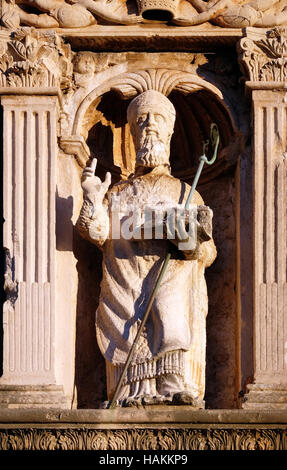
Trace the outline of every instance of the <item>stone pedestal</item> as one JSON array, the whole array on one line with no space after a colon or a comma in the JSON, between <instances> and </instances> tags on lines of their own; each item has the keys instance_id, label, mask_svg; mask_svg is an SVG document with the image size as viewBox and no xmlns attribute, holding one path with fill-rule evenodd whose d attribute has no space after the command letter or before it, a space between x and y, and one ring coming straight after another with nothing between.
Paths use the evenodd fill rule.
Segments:
<instances>
[{"instance_id":1,"label":"stone pedestal","mask_svg":"<svg viewBox=\"0 0 287 470\"><path fill-rule=\"evenodd\" d=\"M284 30L280 34L275 31L259 32L250 28L247 32L247 37L241 40L241 63L248 73L249 80L246 84L251 96L253 108L254 138L253 152L254 166L253 184L254 196L253 246L254 272L254 316L253 320L254 330L253 334L254 348L254 384L249 385L244 408L267 408L287 409L287 370L286 351L287 329L287 286L286 271L287 261L286 210L287 198L286 193L287 171L287 97L286 93L287 81L285 62L281 58Z\"/></svg>"},{"instance_id":2,"label":"stone pedestal","mask_svg":"<svg viewBox=\"0 0 287 470\"><path fill-rule=\"evenodd\" d=\"M208 410L194 411L184 405L179 407L150 407L134 410L129 409L101 410L70 410L65 411L57 410L0 410L0 450L99 450L114 451L135 450L148 451L146 455L152 455L152 451L178 452L183 451L228 450L287 450L286 411L266 411L256 412L249 410ZM193 461L194 454L190 453Z\"/></svg>"}]
</instances>

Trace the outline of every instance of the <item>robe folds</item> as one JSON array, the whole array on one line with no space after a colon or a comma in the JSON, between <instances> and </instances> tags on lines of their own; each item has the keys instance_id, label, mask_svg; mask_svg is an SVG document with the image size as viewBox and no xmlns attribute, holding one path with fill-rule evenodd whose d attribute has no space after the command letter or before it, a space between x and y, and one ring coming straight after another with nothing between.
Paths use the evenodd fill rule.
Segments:
<instances>
[{"instance_id":1,"label":"robe folds","mask_svg":"<svg viewBox=\"0 0 287 470\"><path fill-rule=\"evenodd\" d=\"M161 267L171 243L165 239L127 239L121 235L114 238L115 210L115 199L118 203L116 218L122 223L128 212L134 208L143 212L146 206L160 209L184 204L190 191L189 185L156 168L149 173L117 184L107 193L103 203L109 217L97 216L97 207L89 219L83 211L79 219L78 226L81 232L86 232L87 238L100 246L103 252L103 274L99 304L96 314L96 329L99 348L107 361L112 389L120 374L131 348ZM127 374L126 382L156 377L173 372L183 376L187 387L195 388L200 397L204 392L205 358L205 320L208 308L207 290L204 274L205 268L211 264L216 256L216 250L212 239L201 244L197 260L188 260L175 248L155 299L150 315L140 339ZM195 192L191 204L196 206L204 204L199 192ZM99 233L107 233L106 238L99 237Z\"/></svg>"}]
</instances>

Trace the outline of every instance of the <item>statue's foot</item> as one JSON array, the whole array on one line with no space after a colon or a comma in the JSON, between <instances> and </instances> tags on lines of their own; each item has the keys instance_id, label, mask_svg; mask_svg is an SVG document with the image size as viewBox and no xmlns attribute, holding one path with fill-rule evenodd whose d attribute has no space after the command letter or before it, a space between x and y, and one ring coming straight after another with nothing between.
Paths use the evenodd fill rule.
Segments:
<instances>
[{"instance_id":1,"label":"statue's foot","mask_svg":"<svg viewBox=\"0 0 287 470\"><path fill-rule=\"evenodd\" d=\"M138 407L142 405L142 403L144 396L136 396L134 397L129 397L124 400L122 406L125 407Z\"/></svg>"},{"instance_id":2,"label":"statue's foot","mask_svg":"<svg viewBox=\"0 0 287 470\"><path fill-rule=\"evenodd\" d=\"M111 402L112 401L103 401L105 402L101 402L99 406L100 409L108 409Z\"/></svg>"},{"instance_id":3,"label":"statue's foot","mask_svg":"<svg viewBox=\"0 0 287 470\"><path fill-rule=\"evenodd\" d=\"M182 391L184 392L179 392L174 394L173 396L172 403L174 405L187 405L200 409L204 409L205 407L205 402L197 397L186 391Z\"/></svg>"},{"instance_id":4,"label":"statue's foot","mask_svg":"<svg viewBox=\"0 0 287 470\"><path fill-rule=\"evenodd\" d=\"M117 400L115 406L118 407L138 407L150 405L186 405L191 406L198 409L205 409L205 402L187 391L183 391L172 394L160 395L153 396L151 395L142 395L133 397L129 397L125 399L121 400ZM109 409L111 401L104 401L100 406L100 408L105 409Z\"/></svg>"},{"instance_id":5,"label":"statue's foot","mask_svg":"<svg viewBox=\"0 0 287 470\"><path fill-rule=\"evenodd\" d=\"M164 396L162 395L158 395L154 396L150 395L144 395L133 397L129 397L123 401L122 407L137 407L151 405L168 404L172 405L172 400L173 398L171 394L169 394Z\"/></svg>"},{"instance_id":6,"label":"statue's foot","mask_svg":"<svg viewBox=\"0 0 287 470\"><path fill-rule=\"evenodd\" d=\"M140 395L142 396L128 397L126 398L121 400L117 400L115 404L116 407L139 407L143 405L154 404L159 403L159 401L154 401L159 397L148 396ZM103 409L109 409L109 407L111 403L111 401L105 401L101 403L100 408Z\"/></svg>"},{"instance_id":7,"label":"statue's foot","mask_svg":"<svg viewBox=\"0 0 287 470\"><path fill-rule=\"evenodd\" d=\"M168 404L172 404L172 395L170 394L167 395L145 396L142 401L143 405L151 405Z\"/></svg>"}]
</instances>

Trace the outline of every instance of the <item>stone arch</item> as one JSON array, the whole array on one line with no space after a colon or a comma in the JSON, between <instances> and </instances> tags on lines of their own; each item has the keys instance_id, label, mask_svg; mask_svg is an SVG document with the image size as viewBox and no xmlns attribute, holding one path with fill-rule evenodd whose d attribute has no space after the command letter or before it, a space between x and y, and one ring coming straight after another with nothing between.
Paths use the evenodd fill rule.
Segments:
<instances>
[{"instance_id":1,"label":"stone arch","mask_svg":"<svg viewBox=\"0 0 287 470\"><path fill-rule=\"evenodd\" d=\"M169 96L172 91L179 91L186 95L201 90L209 92L217 98L230 115L233 127L236 127L236 115L226 96L219 85L214 83L210 80L206 80L195 73L188 72L184 70L161 68L143 69L135 67L122 73L120 67L114 66L112 75L110 72L106 77L105 73L101 74L101 79L97 80L98 85L93 88L83 99L79 105L75 114L72 131L73 135L78 135L82 134L82 124L85 114L92 103L97 101L98 98L109 91L113 90L120 94L123 99L130 99L143 92L149 89L153 89L162 92L165 96Z\"/></svg>"},{"instance_id":2,"label":"stone arch","mask_svg":"<svg viewBox=\"0 0 287 470\"><path fill-rule=\"evenodd\" d=\"M102 82L85 96L77 109L74 120L72 134L84 137L93 156L101 155L101 150L91 148L91 141L102 141L104 134L108 139L109 129L113 128L113 143L106 141L105 149L114 148L123 148L123 144L129 148L121 152L126 154L112 165L111 155L103 166L116 174L120 173L125 176L132 172L132 164L128 166L129 161L134 159L131 140L123 112L133 97L149 89L153 89L161 92L170 98L177 110L177 117L175 131L172 142L171 160L175 176L189 180L194 176L196 162L202 151L202 142L208 139L211 122L217 122L221 134L220 157L212 171L206 167L203 177L209 179L222 170L226 165L226 156L230 151L230 147L238 153L241 141L237 128L232 107L228 104L228 99L219 87L193 73L184 71L164 68L155 68L153 69L136 69L112 76L108 81L102 77ZM108 96L113 96L112 100L106 108L115 111L114 115L121 115L122 123L114 122L105 116L105 103L109 101ZM176 148L179 141L184 142L185 154L178 160L176 153ZM101 131L101 139L97 138L97 131ZM102 112L97 113L100 107Z\"/></svg>"}]
</instances>

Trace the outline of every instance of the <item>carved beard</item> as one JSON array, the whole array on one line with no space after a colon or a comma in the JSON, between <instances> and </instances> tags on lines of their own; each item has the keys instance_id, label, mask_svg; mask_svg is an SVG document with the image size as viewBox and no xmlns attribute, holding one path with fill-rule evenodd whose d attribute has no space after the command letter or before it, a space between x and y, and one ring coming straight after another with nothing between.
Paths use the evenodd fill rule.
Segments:
<instances>
[{"instance_id":1,"label":"carved beard","mask_svg":"<svg viewBox=\"0 0 287 470\"><path fill-rule=\"evenodd\" d=\"M140 149L137 153L136 158L137 165L140 166L154 168L160 165L166 164L167 166L169 163L169 152L166 144L155 135L147 135L144 139L143 143Z\"/></svg>"}]
</instances>

